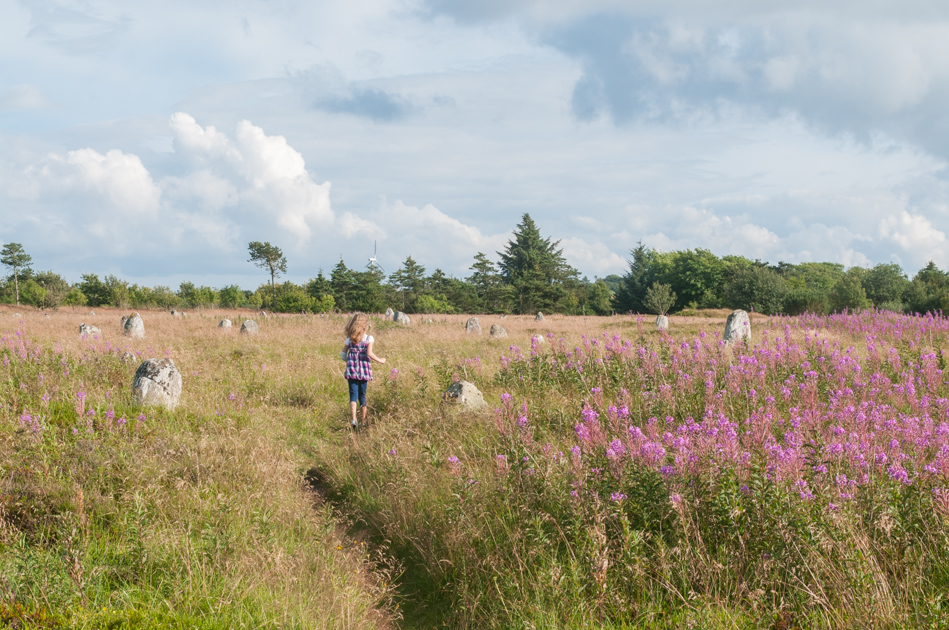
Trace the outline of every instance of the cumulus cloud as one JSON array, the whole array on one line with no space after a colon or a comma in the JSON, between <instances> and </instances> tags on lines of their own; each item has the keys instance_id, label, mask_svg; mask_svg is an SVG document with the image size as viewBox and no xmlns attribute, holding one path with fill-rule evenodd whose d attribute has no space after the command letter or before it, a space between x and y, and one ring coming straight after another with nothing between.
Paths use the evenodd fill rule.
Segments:
<instances>
[{"instance_id":1,"label":"cumulus cloud","mask_svg":"<svg viewBox=\"0 0 949 630\"><path fill-rule=\"evenodd\" d=\"M907 252L912 252L915 258L924 258L944 267L949 259L946 252L946 235L943 231L936 229L930 220L923 216L916 214L912 214L904 210L897 216L890 216L879 223L879 233L881 237L896 243Z\"/></svg>"}]
</instances>

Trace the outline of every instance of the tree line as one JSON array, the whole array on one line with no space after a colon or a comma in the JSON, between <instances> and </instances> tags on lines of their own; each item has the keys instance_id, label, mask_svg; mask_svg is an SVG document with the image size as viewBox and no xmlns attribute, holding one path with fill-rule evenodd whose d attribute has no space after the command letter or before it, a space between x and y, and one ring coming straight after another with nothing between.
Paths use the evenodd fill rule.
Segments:
<instances>
[{"instance_id":1,"label":"tree line","mask_svg":"<svg viewBox=\"0 0 949 630\"><path fill-rule=\"evenodd\" d=\"M0 302L47 308L76 305L134 308L250 308L286 312L380 312L388 308L410 313L561 313L565 314L660 313L709 308L741 308L767 314L825 313L871 307L900 312L923 312L949 310L949 274L930 262L910 279L896 263L883 263L870 268L850 267L834 263L771 264L738 256L719 257L705 249L662 252L639 244L631 250L627 273L589 280L566 262L558 242L544 236L529 215L525 213L496 262L481 251L475 255L466 278L453 278L437 268L431 272L409 255L397 270L387 276L376 263L362 269L350 268L342 259L326 276L322 270L304 284L276 280L287 271L287 261L278 246L254 241L248 245L249 261L267 271L269 281L250 291L236 285L214 288L184 282L175 290L165 286L147 287L129 283L113 275L86 274L74 285L52 271L34 272L31 258L17 242L5 245L0 253L0 262L12 272L0 282Z\"/></svg>"}]
</instances>

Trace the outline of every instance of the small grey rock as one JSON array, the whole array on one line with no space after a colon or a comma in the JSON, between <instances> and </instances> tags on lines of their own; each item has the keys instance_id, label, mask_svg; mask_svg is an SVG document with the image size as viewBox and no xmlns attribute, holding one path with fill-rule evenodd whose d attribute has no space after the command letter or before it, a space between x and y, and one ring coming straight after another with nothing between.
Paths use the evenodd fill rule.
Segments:
<instances>
[{"instance_id":1,"label":"small grey rock","mask_svg":"<svg viewBox=\"0 0 949 630\"><path fill-rule=\"evenodd\" d=\"M94 316L97 314L93 311L91 311L87 314L90 316Z\"/></svg>"},{"instance_id":2,"label":"small grey rock","mask_svg":"<svg viewBox=\"0 0 949 630\"><path fill-rule=\"evenodd\" d=\"M743 310L739 309L732 312L727 319L723 339L727 342L740 341L746 339L751 341L751 331L750 320L747 312Z\"/></svg>"},{"instance_id":3,"label":"small grey rock","mask_svg":"<svg viewBox=\"0 0 949 630\"><path fill-rule=\"evenodd\" d=\"M232 327L232 323L231 320L225 318L221 320L218 326L220 328L230 329Z\"/></svg>"},{"instance_id":4,"label":"small grey rock","mask_svg":"<svg viewBox=\"0 0 949 630\"><path fill-rule=\"evenodd\" d=\"M443 396L444 401L459 405L467 409L477 409L485 407L487 404L484 399L483 395L474 384L467 381L457 381L448 387Z\"/></svg>"},{"instance_id":5,"label":"small grey rock","mask_svg":"<svg viewBox=\"0 0 949 630\"><path fill-rule=\"evenodd\" d=\"M173 317L177 317L181 316L181 312L177 310L172 310L170 313Z\"/></svg>"},{"instance_id":6,"label":"small grey rock","mask_svg":"<svg viewBox=\"0 0 949 630\"><path fill-rule=\"evenodd\" d=\"M664 315L657 316L656 324L657 330L668 330L669 324L668 317Z\"/></svg>"},{"instance_id":7,"label":"small grey rock","mask_svg":"<svg viewBox=\"0 0 949 630\"><path fill-rule=\"evenodd\" d=\"M243 334L252 335L257 335L259 331L259 327L257 323L253 320L245 320L242 325L240 331Z\"/></svg>"},{"instance_id":8,"label":"small grey rock","mask_svg":"<svg viewBox=\"0 0 949 630\"><path fill-rule=\"evenodd\" d=\"M134 339L143 339L145 336L145 332L144 323L140 315L136 311L126 318L123 326L125 335Z\"/></svg>"},{"instance_id":9,"label":"small grey rock","mask_svg":"<svg viewBox=\"0 0 949 630\"><path fill-rule=\"evenodd\" d=\"M434 322L432 318L427 318L424 323L427 324L433 324Z\"/></svg>"},{"instance_id":10,"label":"small grey rock","mask_svg":"<svg viewBox=\"0 0 949 630\"><path fill-rule=\"evenodd\" d=\"M84 323L80 323L79 330L80 337L89 337L99 335L101 335L101 330L97 327Z\"/></svg>"},{"instance_id":11,"label":"small grey rock","mask_svg":"<svg viewBox=\"0 0 949 630\"><path fill-rule=\"evenodd\" d=\"M179 403L182 390L182 379L181 374L171 359L167 358L159 360L152 358L143 362L136 371L133 382L132 391L133 398L140 406L160 406L172 411Z\"/></svg>"},{"instance_id":12,"label":"small grey rock","mask_svg":"<svg viewBox=\"0 0 949 630\"><path fill-rule=\"evenodd\" d=\"M393 314L393 322L399 323L403 325L410 325L411 321L408 315L400 311L398 311Z\"/></svg>"},{"instance_id":13,"label":"small grey rock","mask_svg":"<svg viewBox=\"0 0 949 630\"><path fill-rule=\"evenodd\" d=\"M490 329L490 338L506 338L508 335L506 330L501 326L497 324L493 324Z\"/></svg>"},{"instance_id":14,"label":"small grey rock","mask_svg":"<svg viewBox=\"0 0 949 630\"><path fill-rule=\"evenodd\" d=\"M535 318L535 321L543 321L546 319L545 318L542 312L538 312Z\"/></svg>"},{"instance_id":15,"label":"small grey rock","mask_svg":"<svg viewBox=\"0 0 949 630\"><path fill-rule=\"evenodd\" d=\"M532 345L536 344L537 345L542 345L547 343L547 339L541 335L533 335L531 339Z\"/></svg>"},{"instance_id":16,"label":"small grey rock","mask_svg":"<svg viewBox=\"0 0 949 630\"><path fill-rule=\"evenodd\" d=\"M466 322L465 329L467 333L472 333L481 334L481 328L478 319L474 317L470 317Z\"/></svg>"},{"instance_id":17,"label":"small grey rock","mask_svg":"<svg viewBox=\"0 0 949 630\"><path fill-rule=\"evenodd\" d=\"M133 362L136 358L134 354L128 351L124 351L120 358L123 364L128 364Z\"/></svg>"}]
</instances>

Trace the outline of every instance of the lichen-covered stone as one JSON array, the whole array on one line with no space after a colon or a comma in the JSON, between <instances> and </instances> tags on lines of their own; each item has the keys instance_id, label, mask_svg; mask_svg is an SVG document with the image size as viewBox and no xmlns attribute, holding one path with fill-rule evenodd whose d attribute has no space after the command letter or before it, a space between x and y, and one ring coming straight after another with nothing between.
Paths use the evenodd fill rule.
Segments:
<instances>
[{"instance_id":1,"label":"lichen-covered stone","mask_svg":"<svg viewBox=\"0 0 949 630\"><path fill-rule=\"evenodd\" d=\"M170 358L158 359L151 358L143 362L136 371L132 387L132 395L137 404L144 406L159 406L169 410L174 410L179 403L182 390L182 380L181 373Z\"/></svg>"},{"instance_id":2,"label":"lichen-covered stone","mask_svg":"<svg viewBox=\"0 0 949 630\"><path fill-rule=\"evenodd\" d=\"M389 308L387 308L384 314L385 317L390 320L394 317L394 313L393 309Z\"/></svg>"},{"instance_id":3,"label":"lichen-covered stone","mask_svg":"<svg viewBox=\"0 0 949 630\"><path fill-rule=\"evenodd\" d=\"M450 403L458 405L466 409L480 409L487 405L482 394L474 384L464 380L456 382L449 386L443 396L443 400Z\"/></svg>"},{"instance_id":4,"label":"lichen-covered stone","mask_svg":"<svg viewBox=\"0 0 949 630\"><path fill-rule=\"evenodd\" d=\"M481 334L481 328L478 320L476 317L472 317L467 320L465 327L466 333L472 333Z\"/></svg>"},{"instance_id":5,"label":"lichen-covered stone","mask_svg":"<svg viewBox=\"0 0 949 630\"><path fill-rule=\"evenodd\" d=\"M546 319L545 318L542 312L538 312L535 318L535 321L543 321Z\"/></svg>"},{"instance_id":6,"label":"lichen-covered stone","mask_svg":"<svg viewBox=\"0 0 949 630\"><path fill-rule=\"evenodd\" d=\"M669 324L668 316L662 315L657 317L656 324L657 330L668 330Z\"/></svg>"},{"instance_id":7,"label":"lichen-covered stone","mask_svg":"<svg viewBox=\"0 0 949 630\"><path fill-rule=\"evenodd\" d=\"M259 327L257 323L253 320L247 320L243 322L240 330L241 334L252 335L250 336L257 335L259 331Z\"/></svg>"},{"instance_id":8,"label":"lichen-covered stone","mask_svg":"<svg viewBox=\"0 0 949 630\"><path fill-rule=\"evenodd\" d=\"M732 312L727 319L723 339L727 342L735 342L747 339L751 341L751 332L750 319L747 312L739 309Z\"/></svg>"},{"instance_id":9,"label":"lichen-covered stone","mask_svg":"<svg viewBox=\"0 0 949 630\"><path fill-rule=\"evenodd\" d=\"M508 335L506 329L501 326L497 324L493 324L490 329L490 338L506 338Z\"/></svg>"},{"instance_id":10,"label":"lichen-covered stone","mask_svg":"<svg viewBox=\"0 0 949 630\"><path fill-rule=\"evenodd\" d=\"M143 320L137 312L134 312L126 318L123 326L125 335L133 339L143 339L145 336L145 329Z\"/></svg>"},{"instance_id":11,"label":"lichen-covered stone","mask_svg":"<svg viewBox=\"0 0 949 630\"><path fill-rule=\"evenodd\" d=\"M83 323L81 323L79 327L79 333L80 337L88 337L97 336L101 335L101 330L97 327Z\"/></svg>"},{"instance_id":12,"label":"lichen-covered stone","mask_svg":"<svg viewBox=\"0 0 949 630\"><path fill-rule=\"evenodd\" d=\"M393 314L393 322L399 323L406 326L411 324L411 320L409 316L401 311L398 311Z\"/></svg>"},{"instance_id":13,"label":"lichen-covered stone","mask_svg":"<svg viewBox=\"0 0 949 630\"><path fill-rule=\"evenodd\" d=\"M233 326L231 320L225 318L221 320L218 326L220 328L229 329Z\"/></svg>"}]
</instances>

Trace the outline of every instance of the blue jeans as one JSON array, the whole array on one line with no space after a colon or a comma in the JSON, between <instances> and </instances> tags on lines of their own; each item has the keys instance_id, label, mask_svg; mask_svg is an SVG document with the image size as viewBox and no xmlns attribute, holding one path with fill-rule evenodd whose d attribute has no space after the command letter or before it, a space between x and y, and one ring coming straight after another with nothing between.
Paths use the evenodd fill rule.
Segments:
<instances>
[{"instance_id":1,"label":"blue jeans","mask_svg":"<svg viewBox=\"0 0 949 630\"><path fill-rule=\"evenodd\" d=\"M362 407L366 407L366 396L368 381L364 380L348 379L350 398L350 402L359 402Z\"/></svg>"}]
</instances>

